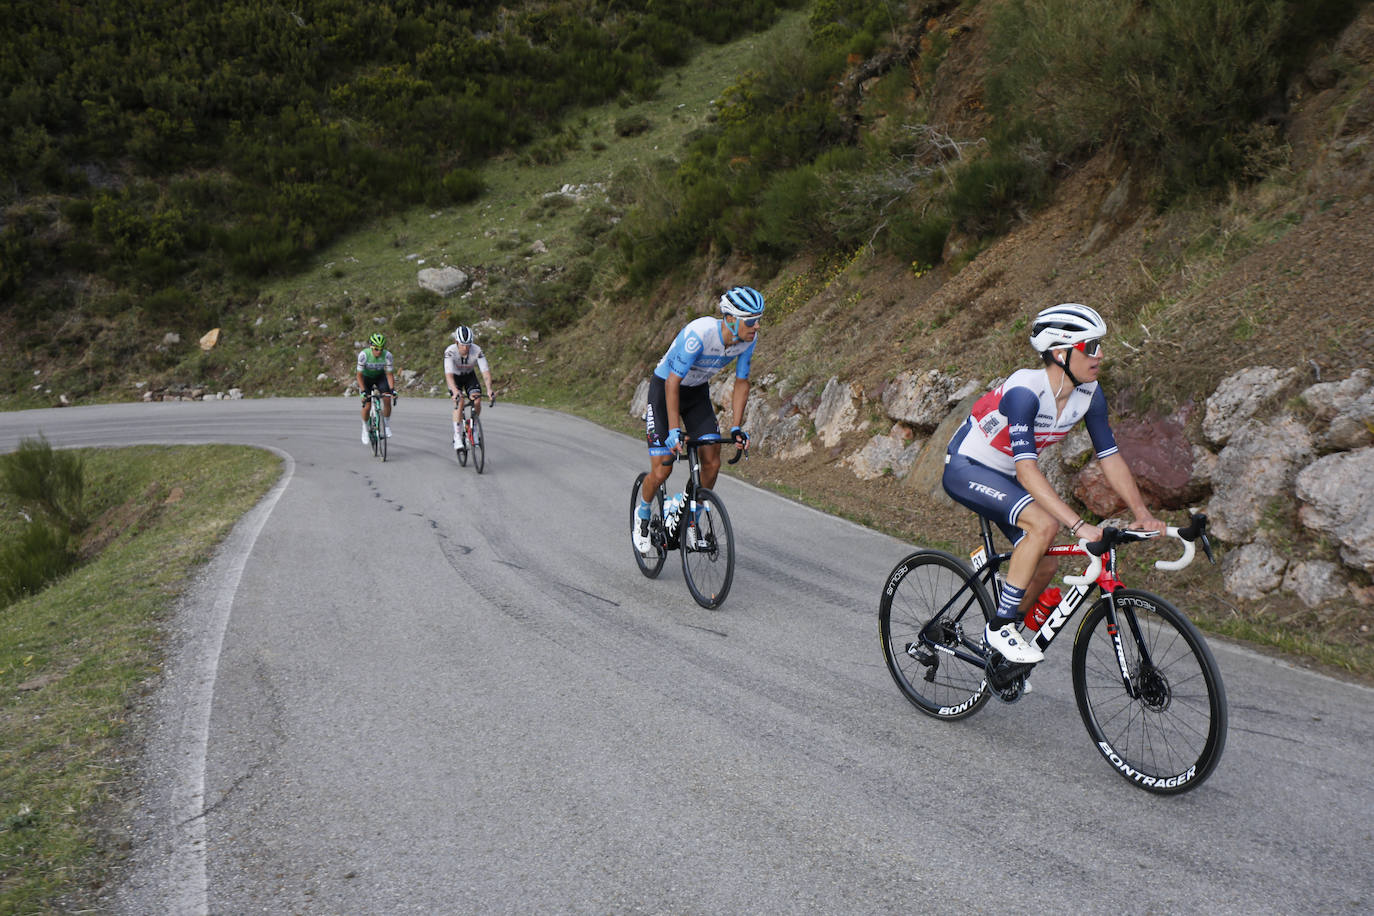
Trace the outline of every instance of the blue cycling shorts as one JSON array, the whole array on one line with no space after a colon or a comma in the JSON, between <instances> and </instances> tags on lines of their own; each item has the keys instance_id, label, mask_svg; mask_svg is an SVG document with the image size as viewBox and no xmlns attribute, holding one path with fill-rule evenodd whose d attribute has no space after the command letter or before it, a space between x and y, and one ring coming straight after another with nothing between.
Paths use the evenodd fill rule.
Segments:
<instances>
[{"instance_id":1,"label":"blue cycling shorts","mask_svg":"<svg viewBox=\"0 0 1374 916\"><path fill-rule=\"evenodd\" d=\"M947 494L958 503L995 523L1014 546L1026 534L1016 523L1022 511L1035 500L1019 483L1016 479L956 453L947 452L942 484Z\"/></svg>"}]
</instances>

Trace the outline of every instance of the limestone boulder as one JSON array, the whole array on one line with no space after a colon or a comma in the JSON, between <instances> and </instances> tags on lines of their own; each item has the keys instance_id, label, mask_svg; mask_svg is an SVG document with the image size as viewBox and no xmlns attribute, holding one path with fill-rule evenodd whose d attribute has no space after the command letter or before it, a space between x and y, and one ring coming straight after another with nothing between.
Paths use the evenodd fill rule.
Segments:
<instances>
[{"instance_id":1,"label":"limestone boulder","mask_svg":"<svg viewBox=\"0 0 1374 916\"><path fill-rule=\"evenodd\" d=\"M1297 475L1295 492L1301 503L1299 517L1304 525L1326 535L1339 544L1342 559L1346 564L1374 573L1374 447L1328 455L1310 464Z\"/></svg>"},{"instance_id":2,"label":"limestone boulder","mask_svg":"<svg viewBox=\"0 0 1374 916\"><path fill-rule=\"evenodd\" d=\"M1232 435L1264 407L1276 400L1286 387L1298 377L1299 372L1296 368L1282 369L1270 367L1249 367L1223 380L1207 401L1202 432L1216 445L1225 445Z\"/></svg>"},{"instance_id":3,"label":"limestone boulder","mask_svg":"<svg viewBox=\"0 0 1374 916\"><path fill-rule=\"evenodd\" d=\"M1229 443L1219 454L1214 474L1213 493L1208 509L1212 531L1217 537L1235 544L1244 543L1251 539L1267 506L1275 497L1290 491L1299 471L1311 461L1313 453L1312 438L1305 426L1290 415L1284 415L1271 422L1249 421L1232 435Z\"/></svg>"}]
</instances>

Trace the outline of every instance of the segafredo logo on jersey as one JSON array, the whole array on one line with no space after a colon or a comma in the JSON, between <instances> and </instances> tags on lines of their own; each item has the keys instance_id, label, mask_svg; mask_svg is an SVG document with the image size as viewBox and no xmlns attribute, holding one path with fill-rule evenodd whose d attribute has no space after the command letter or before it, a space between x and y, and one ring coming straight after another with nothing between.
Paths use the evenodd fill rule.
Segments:
<instances>
[{"instance_id":1,"label":"segafredo logo on jersey","mask_svg":"<svg viewBox=\"0 0 1374 916\"><path fill-rule=\"evenodd\" d=\"M1185 784L1193 779L1196 775L1196 766L1189 767L1185 772L1170 777L1162 778L1144 774L1127 764L1106 741L1099 741L1099 750L1116 769L1128 778L1145 787L1176 788Z\"/></svg>"},{"instance_id":2,"label":"segafredo logo on jersey","mask_svg":"<svg viewBox=\"0 0 1374 916\"><path fill-rule=\"evenodd\" d=\"M1003 501L1007 498L1006 494L992 487L971 480L968 484L969 489L976 491L999 501Z\"/></svg>"},{"instance_id":3,"label":"segafredo logo on jersey","mask_svg":"<svg viewBox=\"0 0 1374 916\"><path fill-rule=\"evenodd\" d=\"M1009 427L1009 432L1013 435L1029 433L1029 427L1024 424L1014 424Z\"/></svg>"},{"instance_id":4,"label":"segafredo logo on jersey","mask_svg":"<svg viewBox=\"0 0 1374 916\"><path fill-rule=\"evenodd\" d=\"M700 351L703 345L702 341L694 335L689 334L684 341L684 350L688 353L694 353Z\"/></svg>"}]
</instances>

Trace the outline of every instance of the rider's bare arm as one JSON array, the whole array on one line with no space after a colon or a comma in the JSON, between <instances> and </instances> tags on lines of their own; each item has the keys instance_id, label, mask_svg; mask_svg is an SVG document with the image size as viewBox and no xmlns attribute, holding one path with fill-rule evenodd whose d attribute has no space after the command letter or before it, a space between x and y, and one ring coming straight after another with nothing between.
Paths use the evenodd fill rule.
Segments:
<instances>
[{"instance_id":1,"label":"rider's bare arm","mask_svg":"<svg viewBox=\"0 0 1374 916\"><path fill-rule=\"evenodd\" d=\"M732 402L733 426L742 427L744 419L748 396L750 389L749 379L736 377L732 394Z\"/></svg>"},{"instance_id":2,"label":"rider's bare arm","mask_svg":"<svg viewBox=\"0 0 1374 916\"><path fill-rule=\"evenodd\" d=\"M1100 459L1100 465L1107 482L1126 504L1134 519L1134 529L1163 533L1167 527L1165 523L1155 518L1146 506L1132 473L1124 458L1118 453Z\"/></svg>"}]
</instances>

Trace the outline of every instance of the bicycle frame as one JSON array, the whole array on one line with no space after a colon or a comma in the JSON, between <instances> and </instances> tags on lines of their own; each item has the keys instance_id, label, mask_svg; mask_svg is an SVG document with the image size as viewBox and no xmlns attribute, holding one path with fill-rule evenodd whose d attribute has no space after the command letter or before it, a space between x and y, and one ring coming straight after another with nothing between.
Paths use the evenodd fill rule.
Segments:
<instances>
[{"instance_id":1,"label":"bicycle frame","mask_svg":"<svg viewBox=\"0 0 1374 916\"><path fill-rule=\"evenodd\" d=\"M1072 545L1054 545L1045 552L1047 556L1089 558L1089 567L1082 576L1064 575L1062 580L1067 587L1059 604L1035 632L1034 643L1043 651L1054 641L1079 609L1089 604L1088 599L1094 589L1099 589L1109 598L1107 615L1124 686L1133 696L1137 693L1122 646L1117 612L1123 610L1133 639L1146 666L1153 664L1149 650L1134 614L1129 607L1119 607L1113 598L1115 592L1125 586L1116 573L1116 547L1110 546L1099 556L1091 552L1084 542ZM1002 564L1009 561L1012 552L999 552L994 548L991 522L980 516L981 546L969 555L976 579L987 589L995 602L1000 589L1000 571ZM976 665L987 664L987 654L981 642L960 634L960 644L968 650L965 654L946 646L923 629L920 639L927 647L950 654L968 663ZM977 601L966 582L926 627L937 625L943 618L943 613L963 602L954 620L959 623ZM1159 561L1160 568L1177 569L1191 562L1193 551L1192 540L1184 540L1186 553L1176 561ZM1119 534L1122 538L1143 539L1144 535L1127 532Z\"/></svg>"}]
</instances>

